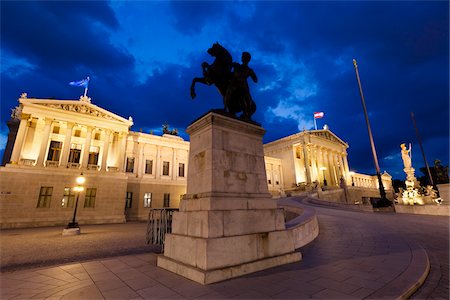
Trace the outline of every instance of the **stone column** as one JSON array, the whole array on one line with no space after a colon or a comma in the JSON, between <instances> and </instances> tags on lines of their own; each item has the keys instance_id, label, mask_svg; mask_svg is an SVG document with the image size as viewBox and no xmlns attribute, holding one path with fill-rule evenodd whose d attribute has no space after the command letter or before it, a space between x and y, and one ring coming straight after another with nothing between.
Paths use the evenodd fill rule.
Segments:
<instances>
[{"instance_id":1,"label":"stone column","mask_svg":"<svg viewBox=\"0 0 450 300\"><path fill-rule=\"evenodd\" d=\"M22 114L19 126L15 140L11 156L10 161L12 164L16 164L19 162L22 149L25 140L28 124L28 120L30 116L31 115Z\"/></svg>"},{"instance_id":2,"label":"stone column","mask_svg":"<svg viewBox=\"0 0 450 300\"><path fill-rule=\"evenodd\" d=\"M43 138L41 144L37 162L35 166L44 166L46 151L47 153L48 142L50 135L51 125L53 121L53 119L44 118L44 122L45 120L45 125L43 134Z\"/></svg>"},{"instance_id":3,"label":"stone column","mask_svg":"<svg viewBox=\"0 0 450 300\"><path fill-rule=\"evenodd\" d=\"M341 154L338 156L341 168L342 173L342 177L343 176L345 181L347 184L348 186L348 174L345 169L344 158L342 154Z\"/></svg>"},{"instance_id":4,"label":"stone column","mask_svg":"<svg viewBox=\"0 0 450 300\"><path fill-rule=\"evenodd\" d=\"M82 162L82 168L87 168L88 166L88 162L90 150L92 135L94 128L89 126L87 128L87 135L85 141L84 150L82 159L81 164Z\"/></svg>"},{"instance_id":5,"label":"stone column","mask_svg":"<svg viewBox=\"0 0 450 300\"><path fill-rule=\"evenodd\" d=\"M106 171L107 169L107 162L109 147L111 132L110 130L106 130L105 133L105 138L102 149L102 158L101 169L102 171Z\"/></svg>"},{"instance_id":6,"label":"stone column","mask_svg":"<svg viewBox=\"0 0 450 300\"><path fill-rule=\"evenodd\" d=\"M348 163L348 157L349 156L345 155L343 157L344 168L348 178L349 183L351 184L351 181L349 168Z\"/></svg>"},{"instance_id":7,"label":"stone column","mask_svg":"<svg viewBox=\"0 0 450 300\"><path fill-rule=\"evenodd\" d=\"M329 185L331 186L335 184L334 179L333 170L332 157L332 153L327 151L326 153L327 157L327 162L328 166L327 168L327 172L329 176Z\"/></svg>"},{"instance_id":8,"label":"stone column","mask_svg":"<svg viewBox=\"0 0 450 300\"><path fill-rule=\"evenodd\" d=\"M125 170L125 161L126 153L127 139L128 137L127 133L123 132L119 134L121 138L119 153L119 161L118 159L119 166L118 164L119 171L124 172Z\"/></svg>"},{"instance_id":9,"label":"stone column","mask_svg":"<svg viewBox=\"0 0 450 300\"><path fill-rule=\"evenodd\" d=\"M67 129L62 152L60 163L60 167L66 167L68 163L69 154L70 150L71 141L72 133L73 128L75 124L73 123L68 122L67 125Z\"/></svg>"},{"instance_id":10,"label":"stone column","mask_svg":"<svg viewBox=\"0 0 450 300\"><path fill-rule=\"evenodd\" d=\"M320 185L320 170L319 163L320 149L317 147L316 147L314 155L314 162L313 162L316 172L315 170L316 175L316 179L315 179Z\"/></svg>"},{"instance_id":11,"label":"stone column","mask_svg":"<svg viewBox=\"0 0 450 300\"><path fill-rule=\"evenodd\" d=\"M305 166L306 178L306 183L308 186L311 182L311 176L309 162L308 148L305 143L305 145L303 145L304 159Z\"/></svg>"}]
</instances>

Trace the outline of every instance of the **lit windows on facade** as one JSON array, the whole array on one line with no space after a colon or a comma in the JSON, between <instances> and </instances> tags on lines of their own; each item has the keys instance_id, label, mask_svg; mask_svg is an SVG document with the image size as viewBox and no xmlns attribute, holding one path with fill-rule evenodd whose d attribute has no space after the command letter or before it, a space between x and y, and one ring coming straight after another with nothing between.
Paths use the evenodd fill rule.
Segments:
<instances>
[{"instance_id":1,"label":"lit windows on facade","mask_svg":"<svg viewBox=\"0 0 450 300\"><path fill-rule=\"evenodd\" d=\"M179 172L178 176L181 177L185 177L185 164L183 163L179 163L179 170L178 174Z\"/></svg>"},{"instance_id":2,"label":"lit windows on facade","mask_svg":"<svg viewBox=\"0 0 450 300\"><path fill-rule=\"evenodd\" d=\"M79 164L80 162L82 146L81 144L73 144L75 143L71 144L71 148L70 149L68 162L70 163L74 163Z\"/></svg>"},{"instance_id":3,"label":"lit windows on facade","mask_svg":"<svg viewBox=\"0 0 450 300\"><path fill-rule=\"evenodd\" d=\"M48 161L59 161L62 147L62 142L56 141L51 141L47 158Z\"/></svg>"},{"instance_id":4,"label":"lit windows on facade","mask_svg":"<svg viewBox=\"0 0 450 300\"><path fill-rule=\"evenodd\" d=\"M37 208L49 208L50 206L51 199L53 190L53 187L41 187L40 190L37 206Z\"/></svg>"},{"instance_id":5,"label":"lit windows on facade","mask_svg":"<svg viewBox=\"0 0 450 300\"><path fill-rule=\"evenodd\" d=\"M57 134L61 133L60 132L60 126L56 126L56 124L53 128L53 129L52 133Z\"/></svg>"},{"instance_id":6,"label":"lit windows on facade","mask_svg":"<svg viewBox=\"0 0 450 300\"><path fill-rule=\"evenodd\" d=\"M96 165L98 164L99 152L99 147L95 146L91 146L90 149L88 160L88 164L91 165Z\"/></svg>"},{"instance_id":7,"label":"lit windows on facade","mask_svg":"<svg viewBox=\"0 0 450 300\"><path fill-rule=\"evenodd\" d=\"M72 208L74 204L75 198L75 192L72 188L68 187L64 188L64 193L61 204L61 207L66 208Z\"/></svg>"},{"instance_id":8,"label":"lit windows on facade","mask_svg":"<svg viewBox=\"0 0 450 300\"><path fill-rule=\"evenodd\" d=\"M170 165L168 161L163 161L163 170L162 175L167 176L169 175L169 169Z\"/></svg>"},{"instance_id":9,"label":"lit windows on facade","mask_svg":"<svg viewBox=\"0 0 450 300\"><path fill-rule=\"evenodd\" d=\"M152 174L153 164L153 160L146 160L145 169L145 174Z\"/></svg>"},{"instance_id":10,"label":"lit windows on facade","mask_svg":"<svg viewBox=\"0 0 450 300\"><path fill-rule=\"evenodd\" d=\"M74 136L76 137L80 137L81 135L81 130L77 129L74 131Z\"/></svg>"},{"instance_id":11,"label":"lit windows on facade","mask_svg":"<svg viewBox=\"0 0 450 300\"><path fill-rule=\"evenodd\" d=\"M96 189L97 188L87 188L86 190L84 206L86 208L93 208L95 207Z\"/></svg>"},{"instance_id":12,"label":"lit windows on facade","mask_svg":"<svg viewBox=\"0 0 450 300\"><path fill-rule=\"evenodd\" d=\"M126 166L126 172L133 173L134 171L134 164L135 158L133 157L127 157Z\"/></svg>"},{"instance_id":13,"label":"lit windows on facade","mask_svg":"<svg viewBox=\"0 0 450 300\"><path fill-rule=\"evenodd\" d=\"M152 193L145 193L144 196L144 207L151 207Z\"/></svg>"},{"instance_id":14,"label":"lit windows on facade","mask_svg":"<svg viewBox=\"0 0 450 300\"><path fill-rule=\"evenodd\" d=\"M166 207L170 207L170 193L164 193L164 201L163 206Z\"/></svg>"},{"instance_id":15,"label":"lit windows on facade","mask_svg":"<svg viewBox=\"0 0 450 300\"><path fill-rule=\"evenodd\" d=\"M131 192L126 192L126 196L125 207L127 209L132 208L132 203L133 193Z\"/></svg>"}]
</instances>

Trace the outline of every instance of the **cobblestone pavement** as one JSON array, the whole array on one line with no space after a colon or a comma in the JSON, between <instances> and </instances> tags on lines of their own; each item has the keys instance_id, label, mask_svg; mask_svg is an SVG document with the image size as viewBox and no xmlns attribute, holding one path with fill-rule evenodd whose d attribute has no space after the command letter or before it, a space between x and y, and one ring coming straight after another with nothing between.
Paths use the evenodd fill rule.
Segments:
<instances>
[{"instance_id":1,"label":"cobblestone pavement","mask_svg":"<svg viewBox=\"0 0 450 300\"><path fill-rule=\"evenodd\" d=\"M449 299L448 278L449 253L448 218L387 213L368 213L352 212L315 206L320 224L320 235L316 240L301 249L304 258L301 262L278 267L219 283L203 286L156 267L156 253L135 254L150 250L144 243L142 235L145 231L143 224L82 226L83 234L77 237L60 237L61 229L48 228L2 231L1 238L2 263L1 284L1 299L28 299L32 298L75 299L220 299L228 298L249 299L303 299L308 298L329 299L396 298L402 295L422 277L428 264L427 253L431 263L430 274L422 288L415 294L415 298ZM55 263L59 265L28 269L22 267L48 265ZM69 256L71 263L64 263ZM114 254L123 255L110 257Z\"/></svg>"}]
</instances>

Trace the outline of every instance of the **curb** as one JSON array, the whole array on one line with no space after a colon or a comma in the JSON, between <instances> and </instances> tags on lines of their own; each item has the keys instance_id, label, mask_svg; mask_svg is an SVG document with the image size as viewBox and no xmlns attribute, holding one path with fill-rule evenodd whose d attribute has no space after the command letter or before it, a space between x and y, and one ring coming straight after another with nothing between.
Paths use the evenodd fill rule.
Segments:
<instances>
[{"instance_id":1,"label":"curb","mask_svg":"<svg viewBox=\"0 0 450 300\"><path fill-rule=\"evenodd\" d=\"M409 266L396 278L366 298L367 299L407 299L421 287L425 281L430 271L430 261L427 252L423 248L416 244L409 245L414 247L414 249L411 248L412 256Z\"/></svg>"}]
</instances>

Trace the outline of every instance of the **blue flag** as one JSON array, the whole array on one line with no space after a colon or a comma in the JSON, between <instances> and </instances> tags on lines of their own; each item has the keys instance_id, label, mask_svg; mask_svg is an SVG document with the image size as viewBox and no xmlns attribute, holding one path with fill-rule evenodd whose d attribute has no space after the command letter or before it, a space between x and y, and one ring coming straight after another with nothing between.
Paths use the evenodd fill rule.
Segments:
<instances>
[{"instance_id":1,"label":"blue flag","mask_svg":"<svg viewBox=\"0 0 450 300\"><path fill-rule=\"evenodd\" d=\"M88 88L89 81L89 77L86 77L88 78L78 81L73 81L68 83L73 86L77 86L81 87Z\"/></svg>"}]
</instances>

